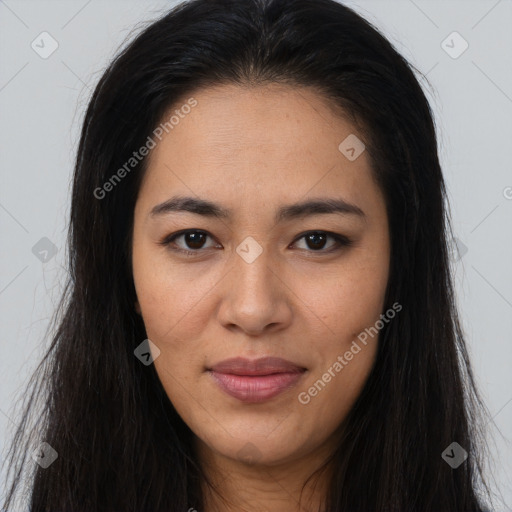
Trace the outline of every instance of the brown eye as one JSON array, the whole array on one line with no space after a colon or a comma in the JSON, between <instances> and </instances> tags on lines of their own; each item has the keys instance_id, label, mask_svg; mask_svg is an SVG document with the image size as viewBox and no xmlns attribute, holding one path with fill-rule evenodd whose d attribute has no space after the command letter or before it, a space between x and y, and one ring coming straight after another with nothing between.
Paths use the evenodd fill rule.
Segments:
<instances>
[{"instance_id":1,"label":"brown eye","mask_svg":"<svg viewBox=\"0 0 512 512\"><path fill-rule=\"evenodd\" d=\"M197 249L201 249L205 241L206 235L201 232L191 232L181 235L184 237L184 241L188 248Z\"/></svg>"},{"instance_id":2,"label":"brown eye","mask_svg":"<svg viewBox=\"0 0 512 512\"><path fill-rule=\"evenodd\" d=\"M344 246L349 246L352 242L344 236L323 231L312 231L301 236L298 240L305 240L306 244L305 250L309 250L309 252L323 252L327 253ZM329 238L335 241L326 249L325 249L327 241Z\"/></svg>"},{"instance_id":3,"label":"brown eye","mask_svg":"<svg viewBox=\"0 0 512 512\"><path fill-rule=\"evenodd\" d=\"M306 242L311 249L323 249L326 243L328 237L329 236L324 233L312 233L310 234L305 236L305 238Z\"/></svg>"},{"instance_id":4,"label":"brown eye","mask_svg":"<svg viewBox=\"0 0 512 512\"><path fill-rule=\"evenodd\" d=\"M201 230L185 230L168 236L159 243L164 246L168 246L170 250L183 253L184 255L192 256L200 254L203 249L208 249L215 248L215 245L205 246L207 238L212 238L208 233ZM344 236L339 234L322 231L311 231L301 235L293 245L296 245L299 240L305 240L306 246L299 249L312 253L327 254L335 251L352 244L351 240ZM333 240L332 244L326 245L329 239ZM181 240L181 243L176 242Z\"/></svg>"},{"instance_id":5,"label":"brown eye","mask_svg":"<svg viewBox=\"0 0 512 512\"><path fill-rule=\"evenodd\" d=\"M190 255L198 253L203 249L207 249L215 246L205 246L206 239L211 238L206 232L199 230L186 230L170 235L159 243L164 246L169 246L170 249ZM181 240L180 244L175 242Z\"/></svg>"}]
</instances>

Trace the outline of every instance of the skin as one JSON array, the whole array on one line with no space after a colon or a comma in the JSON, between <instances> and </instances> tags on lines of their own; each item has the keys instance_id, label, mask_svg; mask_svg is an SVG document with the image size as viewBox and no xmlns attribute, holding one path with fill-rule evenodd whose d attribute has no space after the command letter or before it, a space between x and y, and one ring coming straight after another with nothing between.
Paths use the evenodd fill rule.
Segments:
<instances>
[{"instance_id":1,"label":"skin","mask_svg":"<svg viewBox=\"0 0 512 512\"><path fill-rule=\"evenodd\" d=\"M148 168L140 189L134 213L132 266L137 297L136 310L142 315L148 337L161 351L153 364L173 406L196 436L196 448L201 463L230 504L222 504L216 495L206 490L206 511L317 511L324 496L328 473L319 476L316 488L307 484L299 507L300 486L336 447L337 429L359 396L375 360L378 338L374 338L305 405L298 400L299 393L308 390L348 349L364 329L375 324L382 312L389 271L389 233L384 198L373 178L366 150L352 162L337 149L342 140L358 131L313 89L276 85L253 87L223 85L200 90L192 96L199 102L150 152ZM253 358L277 355L307 369L296 386L267 401L250 405L225 394L214 382L205 368L235 355ZM359 207L365 215L316 214L275 224L273 215L279 206L317 197L340 198ZM200 197L234 210L228 221L188 212L172 212L155 218L149 215L151 208L176 195ZM352 245L328 252L337 242L327 237L323 247L300 236L310 229L331 232L353 239ZM209 234L197 244L182 236L166 247L158 242L182 229L198 229ZM250 235L264 251L249 264L235 250ZM174 251L172 247L197 251L191 258ZM252 464L243 459L248 449L254 455Z\"/></svg>"}]
</instances>

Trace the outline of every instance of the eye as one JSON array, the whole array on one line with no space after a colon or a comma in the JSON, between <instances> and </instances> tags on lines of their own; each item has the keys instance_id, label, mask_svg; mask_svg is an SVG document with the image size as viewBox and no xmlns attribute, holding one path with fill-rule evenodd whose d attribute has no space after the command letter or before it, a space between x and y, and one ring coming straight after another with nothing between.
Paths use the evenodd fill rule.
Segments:
<instances>
[{"instance_id":1,"label":"eye","mask_svg":"<svg viewBox=\"0 0 512 512\"><path fill-rule=\"evenodd\" d=\"M200 249L204 249L204 240L210 237L206 232L199 230L187 230L175 233L167 237L159 243L162 245L168 246L173 250L192 256L197 254ZM182 237L185 247L181 246L175 247L171 246Z\"/></svg>"},{"instance_id":2,"label":"eye","mask_svg":"<svg viewBox=\"0 0 512 512\"><path fill-rule=\"evenodd\" d=\"M214 248L215 246L205 247L204 243L210 236L207 232L200 230L193 229L181 231L170 235L159 242L160 245L168 247L173 251L180 252L188 256L194 256L199 254L202 249ZM295 241L294 244L303 239L308 247L304 248L299 249L315 253L330 253L340 249L351 245L352 241L343 235L324 231L310 231L300 235ZM325 250L326 241L330 238L335 242ZM182 239L184 246L175 242Z\"/></svg>"},{"instance_id":3,"label":"eye","mask_svg":"<svg viewBox=\"0 0 512 512\"><path fill-rule=\"evenodd\" d=\"M296 241L304 240L307 247L305 250L312 249L310 252L330 253L343 247L349 246L353 243L346 236L324 231L311 231L301 235ZM325 249L326 241L330 238L334 241L328 249Z\"/></svg>"}]
</instances>

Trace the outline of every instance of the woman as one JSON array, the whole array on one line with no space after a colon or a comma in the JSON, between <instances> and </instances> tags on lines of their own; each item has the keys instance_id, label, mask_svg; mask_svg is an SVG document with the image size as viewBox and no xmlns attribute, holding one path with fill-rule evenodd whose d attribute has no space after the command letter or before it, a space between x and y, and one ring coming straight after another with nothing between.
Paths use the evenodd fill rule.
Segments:
<instances>
[{"instance_id":1,"label":"woman","mask_svg":"<svg viewBox=\"0 0 512 512\"><path fill-rule=\"evenodd\" d=\"M436 133L429 105L410 66L375 28L347 7L330 0L194 0L177 7L144 30L110 65L96 87L85 116L75 169L69 239L71 277L51 347L38 372L10 458L12 485L5 507L10 511L29 455L37 462L30 477L30 511L438 511L480 511L485 509L481 423L485 410L475 387L455 306L449 264L445 189L437 153ZM43 390L46 407L32 437L27 435L32 404Z\"/></svg>"}]
</instances>

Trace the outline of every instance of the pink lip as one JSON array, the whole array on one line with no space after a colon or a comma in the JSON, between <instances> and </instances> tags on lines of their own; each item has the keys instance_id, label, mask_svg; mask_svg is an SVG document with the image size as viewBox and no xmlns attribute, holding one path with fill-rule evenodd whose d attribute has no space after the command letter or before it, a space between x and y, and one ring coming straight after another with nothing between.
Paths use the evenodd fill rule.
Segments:
<instances>
[{"instance_id":1,"label":"pink lip","mask_svg":"<svg viewBox=\"0 0 512 512\"><path fill-rule=\"evenodd\" d=\"M252 403L265 401L285 391L297 383L306 369L280 358L267 357L254 360L239 358L229 359L215 365L209 369L212 376L221 389L229 395L243 402Z\"/></svg>"}]
</instances>

